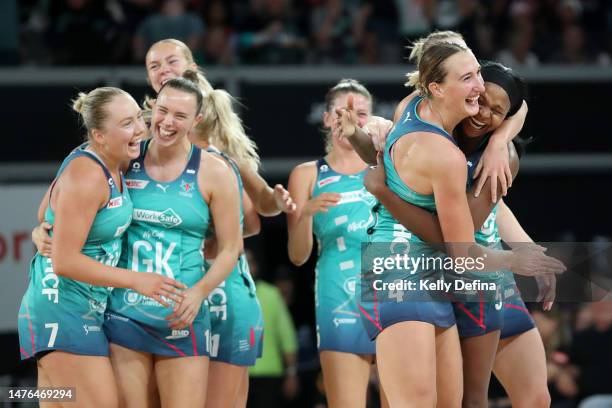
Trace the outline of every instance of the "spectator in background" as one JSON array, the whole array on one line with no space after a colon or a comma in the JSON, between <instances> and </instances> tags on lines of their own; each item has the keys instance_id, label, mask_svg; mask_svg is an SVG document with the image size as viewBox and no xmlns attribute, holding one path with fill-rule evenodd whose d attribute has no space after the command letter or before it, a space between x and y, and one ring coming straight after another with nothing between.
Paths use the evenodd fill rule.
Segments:
<instances>
[{"instance_id":1,"label":"spectator in background","mask_svg":"<svg viewBox=\"0 0 612 408\"><path fill-rule=\"evenodd\" d=\"M562 0L557 3L557 17L561 28L580 23L583 8L580 0Z\"/></svg>"},{"instance_id":2,"label":"spectator in background","mask_svg":"<svg viewBox=\"0 0 612 408\"><path fill-rule=\"evenodd\" d=\"M558 0L546 0L531 3L531 21L533 25L534 45L533 49L543 63L549 61L559 41L557 33L560 31L559 26L559 21L557 15Z\"/></svg>"},{"instance_id":3,"label":"spectator in background","mask_svg":"<svg viewBox=\"0 0 612 408\"><path fill-rule=\"evenodd\" d=\"M154 43L167 38L174 38L182 41L192 50L198 50L199 41L204 32L204 24L199 16L187 11L184 0L164 0L161 5L159 12L146 18L138 28L134 38L134 55L138 62L144 61L145 53Z\"/></svg>"},{"instance_id":4,"label":"spectator in background","mask_svg":"<svg viewBox=\"0 0 612 408\"><path fill-rule=\"evenodd\" d=\"M354 20L352 31L355 42L359 45L360 55L360 63L370 64L383 63L396 63L401 60L399 36L397 28L398 17L396 5L394 0L365 0L357 15L357 19Z\"/></svg>"},{"instance_id":5,"label":"spectator in background","mask_svg":"<svg viewBox=\"0 0 612 408\"><path fill-rule=\"evenodd\" d=\"M238 49L241 62L255 64L294 64L302 62L305 46L305 42L299 30L298 21L293 11L291 0L253 0L252 5L252 12L239 26L240 34L238 40Z\"/></svg>"},{"instance_id":6,"label":"spectator in background","mask_svg":"<svg viewBox=\"0 0 612 408\"><path fill-rule=\"evenodd\" d=\"M533 22L535 10L531 2L524 0L518 0L511 3L508 9L508 23L510 28L506 31L506 48L499 52L497 59L503 64L514 68L519 67L533 68L539 65L539 58L532 50L534 46L534 27Z\"/></svg>"},{"instance_id":7,"label":"spectator in background","mask_svg":"<svg viewBox=\"0 0 612 408\"><path fill-rule=\"evenodd\" d=\"M213 0L206 2L204 13L207 27L203 42L202 49L204 57L203 63L207 65L214 65L218 64L227 65L231 64L234 60L235 56L235 51L232 42L232 38L235 34L229 22L231 6L222 0Z\"/></svg>"},{"instance_id":8,"label":"spectator in background","mask_svg":"<svg viewBox=\"0 0 612 408\"><path fill-rule=\"evenodd\" d=\"M356 0L309 0L307 10L311 45L309 59L314 63L353 63L357 61L357 45L351 29L355 21L355 15L360 13L360 2ZM363 25L361 18L357 25Z\"/></svg>"},{"instance_id":9,"label":"spectator in background","mask_svg":"<svg viewBox=\"0 0 612 408\"><path fill-rule=\"evenodd\" d=\"M581 26L577 24L567 25L563 30L562 37L561 48L553 58L552 62L562 64L585 64L594 62L594 58L590 55L586 49L585 37L584 32Z\"/></svg>"},{"instance_id":10,"label":"spectator in background","mask_svg":"<svg viewBox=\"0 0 612 408\"><path fill-rule=\"evenodd\" d=\"M157 0L106 0L107 4L107 9L110 10L118 24L118 38L117 43L113 50L109 50L116 56L112 58L116 63L123 64L128 64L132 63L134 59L133 48L133 41L136 30L147 17L156 11Z\"/></svg>"},{"instance_id":11,"label":"spectator in background","mask_svg":"<svg viewBox=\"0 0 612 408\"><path fill-rule=\"evenodd\" d=\"M488 44L485 36L491 32L487 30L487 24L485 11L485 7L476 0L461 0L457 2L457 22L451 29L460 32L463 36L467 44L469 44L474 53L480 59L492 59L493 55L493 49L492 44Z\"/></svg>"},{"instance_id":12,"label":"spectator in background","mask_svg":"<svg viewBox=\"0 0 612 408\"><path fill-rule=\"evenodd\" d=\"M396 2L399 18L399 31L401 36L408 42L403 45L409 46L415 40L428 34L434 28L437 8L437 0L396 0Z\"/></svg>"},{"instance_id":13,"label":"spectator in background","mask_svg":"<svg viewBox=\"0 0 612 408\"><path fill-rule=\"evenodd\" d=\"M155 12L157 1L155 0L119 0L118 2L125 17L126 23L130 26L132 30L136 29L147 17Z\"/></svg>"},{"instance_id":14,"label":"spectator in background","mask_svg":"<svg viewBox=\"0 0 612 408\"><path fill-rule=\"evenodd\" d=\"M113 47L113 40L116 33L116 25L107 11L104 2L91 0L67 0L50 5L49 14L51 24L49 28L49 39L52 50L52 63L58 65L104 65L112 62L108 57L109 52Z\"/></svg>"},{"instance_id":15,"label":"spectator in background","mask_svg":"<svg viewBox=\"0 0 612 408\"><path fill-rule=\"evenodd\" d=\"M505 50L500 51L497 58L500 63L513 68L522 67L533 68L539 66L539 59L531 50L533 42L532 26L526 26L519 30L513 30L508 36L508 46Z\"/></svg>"},{"instance_id":16,"label":"spectator in background","mask_svg":"<svg viewBox=\"0 0 612 408\"><path fill-rule=\"evenodd\" d=\"M258 359L256 365L249 368L250 382L249 390L248 407L282 407L296 396L298 389L297 366L296 362L297 340L294 324L281 294L277 287L262 280L253 251L247 250L246 255L251 273L256 283L257 296L261 304L265 327L262 358Z\"/></svg>"},{"instance_id":17,"label":"spectator in background","mask_svg":"<svg viewBox=\"0 0 612 408\"><path fill-rule=\"evenodd\" d=\"M584 327L575 333L570 350L570 361L577 369L578 398L582 401L579 408L597 408L612 407L612 381L611 377L612 359L612 302L608 301L590 303L585 306L587 310L581 322Z\"/></svg>"}]
</instances>

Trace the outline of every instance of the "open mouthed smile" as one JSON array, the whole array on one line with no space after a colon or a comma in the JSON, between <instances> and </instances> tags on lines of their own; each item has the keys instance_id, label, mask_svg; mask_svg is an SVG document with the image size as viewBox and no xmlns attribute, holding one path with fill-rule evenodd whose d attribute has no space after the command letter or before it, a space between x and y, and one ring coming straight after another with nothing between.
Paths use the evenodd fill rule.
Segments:
<instances>
[{"instance_id":1,"label":"open mouthed smile","mask_svg":"<svg viewBox=\"0 0 612 408\"><path fill-rule=\"evenodd\" d=\"M478 130L482 130L488 124L479 121L474 118L475 117L470 117L469 119L470 125L474 128Z\"/></svg>"},{"instance_id":2,"label":"open mouthed smile","mask_svg":"<svg viewBox=\"0 0 612 408\"><path fill-rule=\"evenodd\" d=\"M164 140L168 141L172 139L175 136L176 132L176 131L164 129L160 127L158 127L158 132L161 139Z\"/></svg>"}]
</instances>

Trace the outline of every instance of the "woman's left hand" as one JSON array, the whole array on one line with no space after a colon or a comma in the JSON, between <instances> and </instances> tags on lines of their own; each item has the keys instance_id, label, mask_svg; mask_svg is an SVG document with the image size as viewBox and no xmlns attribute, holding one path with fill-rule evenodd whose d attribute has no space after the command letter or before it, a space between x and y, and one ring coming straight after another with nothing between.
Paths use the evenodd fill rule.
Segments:
<instances>
[{"instance_id":1,"label":"woman's left hand","mask_svg":"<svg viewBox=\"0 0 612 408\"><path fill-rule=\"evenodd\" d=\"M278 209L285 213L293 213L296 209L296 205L293 200L289 192L285 189L283 185L277 183L274 187L274 198Z\"/></svg>"},{"instance_id":2,"label":"woman's left hand","mask_svg":"<svg viewBox=\"0 0 612 408\"><path fill-rule=\"evenodd\" d=\"M502 196L506 196L508 190L512 184L512 175L509 163L509 154L507 142L502 139L494 139L492 136L474 172L474 179L478 178L477 184L474 191L475 197L478 197L485 182L490 178L492 201L494 204L498 199L497 195L498 191L497 187L498 179L502 190Z\"/></svg>"},{"instance_id":3,"label":"woman's left hand","mask_svg":"<svg viewBox=\"0 0 612 408\"><path fill-rule=\"evenodd\" d=\"M553 273L548 275L543 275L535 277L538 287L538 293L537 302L543 302L543 311L550 311L554 303L556 295L556 277Z\"/></svg>"},{"instance_id":4,"label":"woman's left hand","mask_svg":"<svg viewBox=\"0 0 612 408\"><path fill-rule=\"evenodd\" d=\"M178 304L175 303L173 313L166 318L166 320L170 320L170 329L182 329L191 325L199 312L206 297L202 290L196 286L189 288L182 293L184 299Z\"/></svg>"}]
</instances>

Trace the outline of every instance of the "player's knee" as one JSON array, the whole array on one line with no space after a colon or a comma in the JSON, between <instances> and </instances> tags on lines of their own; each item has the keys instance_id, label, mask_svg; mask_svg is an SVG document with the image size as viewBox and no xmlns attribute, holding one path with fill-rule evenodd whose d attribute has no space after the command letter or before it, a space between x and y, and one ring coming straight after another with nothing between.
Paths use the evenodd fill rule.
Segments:
<instances>
[{"instance_id":1,"label":"player's knee","mask_svg":"<svg viewBox=\"0 0 612 408\"><path fill-rule=\"evenodd\" d=\"M466 377L464 379L463 400L462 407L477 408L487 406L488 396L488 387L489 383L488 378L482 378L478 379Z\"/></svg>"},{"instance_id":2,"label":"player's knee","mask_svg":"<svg viewBox=\"0 0 612 408\"><path fill-rule=\"evenodd\" d=\"M415 384L414 387L410 387L409 392L404 392L403 397L405 398L401 401L405 401L411 405L405 405L406 406L411 406L434 407L437 405L437 394L435 388L430 384ZM398 403L398 406L405 406L403 405Z\"/></svg>"},{"instance_id":3,"label":"player's knee","mask_svg":"<svg viewBox=\"0 0 612 408\"><path fill-rule=\"evenodd\" d=\"M523 405L526 407L541 408L550 407L551 403L551 397L549 392L546 387L542 387L532 393L531 392L531 397L527 404Z\"/></svg>"},{"instance_id":4,"label":"player's knee","mask_svg":"<svg viewBox=\"0 0 612 408\"><path fill-rule=\"evenodd\" d=\"M115 408L121 406L125 406L127 405L122 405L117 390L113 389L109 390L106 390L106 392L97 392L89 393L91 405L84 401L82 401L83 405L81 406L93 406L103 408ZM79 398L82 398L84 393L80 393Z\"/></svg>"},{"instance_id":5,"label":"player's knee","mask_svg":"<svg viewBox=\"0 0 612 408\"><path fill-rule=\"evenodd\" d=\"M518 400L513 400L512 405L519 408L545 408L550 407L551 403L551 397L549 392L546 386L545 386L530 390L525 390L521 394Z\"/></svg>"},{"instance_id":6,"label":"player's knee","mask_svg":"<svg viewBox=\"0 0 612 408\"><path fill-rule=\"evenodd\" d=\"M479 408L488 406L488 400L486 396L484 398L479 396L473 396L465 395L462 402L462 407L465 408Z\"/></svg>"}]
</instances>

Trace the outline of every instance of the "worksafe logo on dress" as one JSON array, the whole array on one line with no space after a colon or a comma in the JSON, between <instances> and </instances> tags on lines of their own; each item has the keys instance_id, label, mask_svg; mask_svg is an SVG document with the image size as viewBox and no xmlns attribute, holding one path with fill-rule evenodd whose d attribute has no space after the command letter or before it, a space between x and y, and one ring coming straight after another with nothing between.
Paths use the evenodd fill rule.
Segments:
<instances>
[{"instance_id":1,"label":"worksafe logo on dress","mask_svg":"<svg viewBox=\"0 0 612 408\"><path fill-rule=\"evenodd\" d=\"M182 223L182 219L172 208L168 208L162 212L150 210L138 209L134 209L133 214L133 219L137 221L141 221L156 224L160 224L167 228L176 227Z\"/></svg>"}]
</instances>

